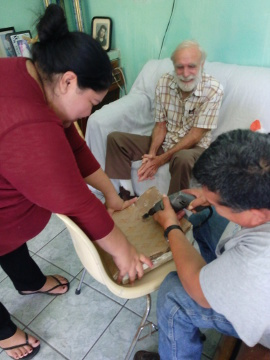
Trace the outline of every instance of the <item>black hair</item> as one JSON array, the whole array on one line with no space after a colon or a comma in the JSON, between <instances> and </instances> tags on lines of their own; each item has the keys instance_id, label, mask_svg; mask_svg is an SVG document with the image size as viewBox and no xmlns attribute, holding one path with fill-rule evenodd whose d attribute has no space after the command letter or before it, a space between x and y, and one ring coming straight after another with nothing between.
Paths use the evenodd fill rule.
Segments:
<instances>
[{"instance_id":1,"label":"black hair","mask_svg":"<svg viewBox=\"0 0 270 360\"><path fill-rule=\"evenodd\" d=\"M68 71L72 71L77 75L78 83L78 87L82 89L90 88L96 91L106 90L110 87L112 80L112 67L108 55L102 48L100 44L89 35L81 32L69 32L65 16L61 7L55 4L51 4L47 8L44 14L40 19L37 25L37 29L39 41L32 46L32 57L34 62L48 80L52 80L53 75L64 73Z\"/></svg>"},{"instance_id":2,"label":"black hair","mask_svg":"<svg viewBox=\"0 0 270 360\"><path fill-rule=\"evenodd\" d=\"M204 151L195 164L193 169L193 173L196 179L202 186L206 186L208 190L218 194L220 197L220 203L236 211L242 211L252 209L270 209L270 135L239 129L222 134Z\"/></svg>"}]
</instances>

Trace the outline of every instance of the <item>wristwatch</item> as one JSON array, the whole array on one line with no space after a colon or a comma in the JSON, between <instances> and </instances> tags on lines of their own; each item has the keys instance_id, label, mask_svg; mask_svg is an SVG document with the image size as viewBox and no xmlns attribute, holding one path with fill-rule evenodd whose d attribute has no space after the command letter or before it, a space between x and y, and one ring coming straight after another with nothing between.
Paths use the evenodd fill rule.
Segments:
<instances>
[{"instance_id":1,"label":"wristwatch","mask_svg":"<svg viewBox=\"0 0 270 360\"><path fill-rule=\"evenodd\" d=\"M178 225L172 225L168 227L167 227L164 232L164 236L167 242L169 241L168 239L168 235L170 231L174 229L178 229L184 233L183 229Z\"/></svg>"}]
</instances>

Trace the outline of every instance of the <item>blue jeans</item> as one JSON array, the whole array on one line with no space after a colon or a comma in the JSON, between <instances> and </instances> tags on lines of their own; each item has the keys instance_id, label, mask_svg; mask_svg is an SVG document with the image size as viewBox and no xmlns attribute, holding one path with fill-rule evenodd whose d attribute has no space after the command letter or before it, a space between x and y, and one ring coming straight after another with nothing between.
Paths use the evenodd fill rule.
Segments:
<instances>
[{"instance_id":1,"label":"blue jeans","mask_svg":"<svg viewBox=\"0 0 270 360\"><path fill-rule=\"evenodd\" d=\"M159 290L157 305L157 311L159 334L159 353L162 360L200 360L203 346L200 336L199 328L215 329L224 334L239 337L232 325L224 316L211 309L201 307L186 293L180 281L176 272L171 272L164 280ZM221 217L214 211L211 219L194 231L194 235L204 253L203 256L211 262L215 257L214 250L216 245L228 222L228 221ZM205 215L200 213L192 216L191 222L196 226L196 222L201 222L201 217Z\"/></svg>"},{"instance_id":2,"label":"blue jeans","mask_svg":"<svg viewBox=\"0 0 270 360\"><path fill-rule=\"evenodd\" d=\"M215 250L218 242L229 221L223 217L217 214L216 210L212 207L213 212L211 217L204 223L203 222L210 213L209 209L191 215L188 220L192 223L193 227L193 235L197 242L199 246L201 254L204 259L208 263L212 261L216 258ZM201 222L203 224L200 226Z\"/></svg>"}]
</instances>

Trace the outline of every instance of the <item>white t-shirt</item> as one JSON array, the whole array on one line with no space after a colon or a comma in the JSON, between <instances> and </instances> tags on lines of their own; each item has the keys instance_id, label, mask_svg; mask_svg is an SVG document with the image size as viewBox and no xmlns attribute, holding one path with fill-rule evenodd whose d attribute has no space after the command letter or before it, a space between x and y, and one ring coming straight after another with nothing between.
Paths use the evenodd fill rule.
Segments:
<instances>
[{"instance_id":1,"label":"white t-shirt","mask_svg":"<svg viewBox=\"0 0 270 360\"><path fill-rule=\"evenodd\" d=\"M216 248L217 259L207 265L201 270L200 277L200 283L204 294L211 307L217 312L224 315L232 324L240 337L248 346L253 346L258 343L270 348L270 222L253 228L243 228L235 234L229 237L224 238L222 237Z\"/></svg>"}]
</instances>

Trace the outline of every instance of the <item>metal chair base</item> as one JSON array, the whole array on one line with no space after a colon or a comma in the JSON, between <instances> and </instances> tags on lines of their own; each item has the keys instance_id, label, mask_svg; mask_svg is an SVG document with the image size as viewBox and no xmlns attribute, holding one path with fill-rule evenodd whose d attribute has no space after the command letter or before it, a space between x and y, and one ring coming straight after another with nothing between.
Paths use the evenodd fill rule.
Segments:
<instances>
[{"instance_id":1,"label":"metal chair base","mask_svg":"<svg viewBox=\"0 0 270 360\"><path fill-rule=\"evenodd\" d=\"M75 294L78 295L81 293L81 289L82 283L84 279L86 273L86 269L84 268L79 284L75 291Z\"/></svg>"},{"instance_id":2,"label":"metal chair base","mask_svg":"<svg viewBox=\"0 0 270 360\"><path fill-rule=\"evenodd\" d=\"M151 335L158 330L157 326L151 322L150 322L146 324L147 319L151 309L151 295L147 293L146 298L146 309L140 324L134 337L132 341L131 345L125 358L125 360L129 360L137 342L142 340L146 338ZM148 334L140 338L140 335L143 329L149 327L150 330Z\"/></svg>"},{"instance_id":3,"label":"metal chair base","mask_svg":"<svg viewBox=\"0 0 270 360\"><path fill-rule=\"evenodd\" d=\"M146 298L146 308L143 316L139 326L133 339L127 354L125 358L125 360L129 360L132 353L135 347L137 342L142 340L146 338L154 333L158 330L157 326L151 322L146 323L146 322L151 310L151 295L147 293ZM81 289L84 278L86 273L86 269L84 268L79 284L75 291L75 294L78 295L81 293ZM141 332L148 327L150 332L146 335L140 338Z\"/></svg>"}]
</instances>

